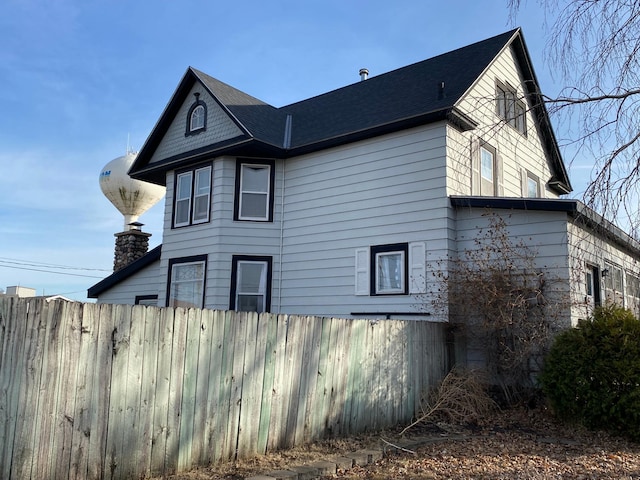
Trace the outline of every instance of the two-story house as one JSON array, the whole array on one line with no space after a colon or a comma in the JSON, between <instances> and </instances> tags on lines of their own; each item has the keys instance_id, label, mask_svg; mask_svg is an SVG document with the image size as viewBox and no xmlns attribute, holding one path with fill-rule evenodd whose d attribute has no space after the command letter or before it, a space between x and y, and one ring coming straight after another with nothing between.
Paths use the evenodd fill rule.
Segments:
<instances>
[{"instance_id":1,"label":"two-story house","mask_svg":"<svg viewBox=\"0 0 640 480\"><path fill-rule=\"evenodd\" d=\"M463 249L472 248L474 232L486 224L486 208L507 216L512 234L535 245L541 264L553 269L574 301L565 311L567 324L586 314L591 306L612 297L635 309L638 302L640 245L576 200L560 198L572 191L520 28L483 41L384 74L362 78L354 84L277 109L193 68L188 69L133 164L130 177L167 186L162 245L89 289L89 296L105 303L156 303L160 306L182 306L344 317L422 318L426 311L415 304L436 288L430 271L436 263L442 268Z\"/></svg>"}]
</instances>

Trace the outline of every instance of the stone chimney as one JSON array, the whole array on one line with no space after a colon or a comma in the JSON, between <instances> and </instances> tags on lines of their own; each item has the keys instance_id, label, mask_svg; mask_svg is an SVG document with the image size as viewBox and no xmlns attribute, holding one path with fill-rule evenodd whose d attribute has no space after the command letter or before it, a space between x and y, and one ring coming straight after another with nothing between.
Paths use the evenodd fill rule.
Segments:
<instances>
[{"instance_id":1,"label":"stone chimney","mask_svg":"<svg viewBox=\"0 0 640 480\"><path fill-rule=\"evenodd\" d=\"M134 222L129 224L129 230L114 234L116 238L115 244L114 267L114 272L118 271L145 255L148 250L150 233L141 232L142 223Z\"/></svg>"}]
</instances>

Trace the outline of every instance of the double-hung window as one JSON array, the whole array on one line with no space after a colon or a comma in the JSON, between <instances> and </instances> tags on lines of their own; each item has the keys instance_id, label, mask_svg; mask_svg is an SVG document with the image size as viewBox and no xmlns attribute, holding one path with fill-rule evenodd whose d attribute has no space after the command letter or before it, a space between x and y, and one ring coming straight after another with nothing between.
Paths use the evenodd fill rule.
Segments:
<instances>
[{"instance_id":1,"label":"double-hung window","mask_svg":"<svg viewBox=\"0 0 640 480\"><path fill-rule=\"evenodd\" d=\"M176 174L175 189L174 218L174 227L179 227L208 222L209 221L211 192L212 181L211 176L211 165L187 171Z\"/></svg>"},{"instance_id":2,"label":"double-hung window","mask_svg":"<svg viewBox=\"0 0 640 480\"><path fill-rule=\"evenodd\" d=\"M236 192L234 218L236 220L255 221L273 221L273 195L274 173L274 163L270 161L258 162L243 161L239 160L236 169Z\"/></svg>"},{"instance_id":3,"label":"double-hung window","mask_svg":"<svg viewBox=\"0 0 640 480\"><path fill-rule=\"evenodd\" d=\"M230 307L231 310L242 311L265 312L270 310L271 290L271 275L272 257L256 256L247 256L235 255L232 260L232 265Z\"/></svg>"},{"instance_id":4,"label":"double-hung window","mask_svg":"<svg viewBox=\"0 0 640 480\"><path fill-rule=\"evenodd\" d=\"M487 144L482 144L480 147L480 194L483 195L493 196L497 194L496 188L497 184L496 153L495 149Z\"/></svg>"},{"instance_id":5,"label":"double-hung window","mask_svg":"<svg viewBox=\"0 0 640 480\"><path fill-rule=\"evenodd\" d=\"M206 255L197 256L174 259L169 260L169 281L167 299L167 306L171 307L202 308L204 303L205 280L206 274Z\"/></svg>"},{"instance_id":6,"label":"double-hung window","mask_svg":"<svg viewBox=\"0 0 640 480\"><path fill-rule=\"evenodd\" d=\"M518 98L516 90L512 87L499 83L496 85L496 112L498 116L521 133L526 135L526 107L524 102Z\"/></svg>"}]
</instances>

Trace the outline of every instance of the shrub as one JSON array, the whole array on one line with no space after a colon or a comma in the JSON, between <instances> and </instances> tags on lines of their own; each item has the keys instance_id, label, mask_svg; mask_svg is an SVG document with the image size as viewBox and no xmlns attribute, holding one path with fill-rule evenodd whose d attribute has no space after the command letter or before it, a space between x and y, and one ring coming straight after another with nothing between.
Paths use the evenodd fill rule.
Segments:
<instances>
[{"instance_id":1,"label":"shrub","mask_svg":"<svg viewBox=\"0 0 640 480\"><path fill-rule=\"evenodd\" d=\"M619 306L598 307L590 319L579 322L577 328L566 331L557 337L546 359L540 378L543 391L549 400L556 415L563 420L574 421L592 429L603 429L627 436L635 440L640 440L640 323L631 312Z\"/></svg>"}]
</instances>

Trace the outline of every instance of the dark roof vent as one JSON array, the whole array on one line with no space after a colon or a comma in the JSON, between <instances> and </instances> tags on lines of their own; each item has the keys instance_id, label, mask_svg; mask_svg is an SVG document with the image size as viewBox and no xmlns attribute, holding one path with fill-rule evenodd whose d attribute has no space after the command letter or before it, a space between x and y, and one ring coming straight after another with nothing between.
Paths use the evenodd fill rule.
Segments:
<instances>
[{"instance_id":1,"label":"dark roof vent","mask_svg":"<svg viewBox=\"0 0 640 480\"><path fill-rule=\"evenodd\" d=\"M364 68L362 68L359 70L359 74L361 78L361 81L367 80L368 78L369 73L368 69Z\"/></svg>"}]
</instances>

